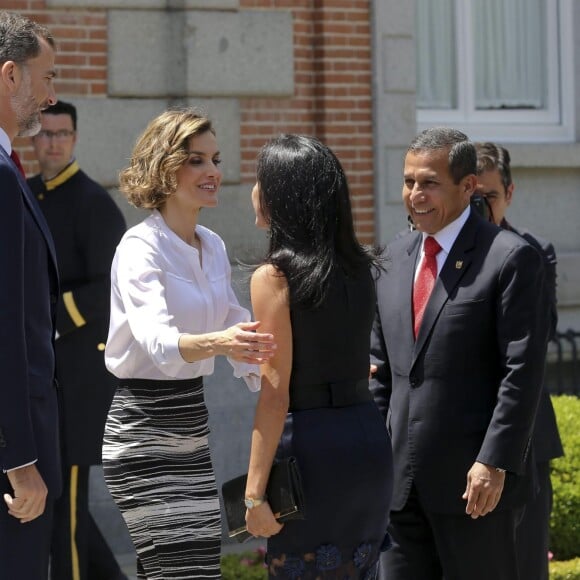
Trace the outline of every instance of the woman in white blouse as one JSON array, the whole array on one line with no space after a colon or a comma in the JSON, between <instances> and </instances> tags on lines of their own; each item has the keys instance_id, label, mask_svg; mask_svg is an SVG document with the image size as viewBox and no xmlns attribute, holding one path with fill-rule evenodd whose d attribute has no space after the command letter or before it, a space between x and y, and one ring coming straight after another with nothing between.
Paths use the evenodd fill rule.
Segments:
<instances>
[{"instance_id":1,"label":"woman in white blouse","mask_svg":"<svg viewBox=\"0 0 580 580\"><path fill-rule=\"evenodd\" d=\"M207 410L204 403L202 377L213 372L215 355L227 355L237 377L243 377L251 390L259 389L258 366L274 353L273 335L256 332L259 322L250 322L250 313L240 306L231 288L230 267L223 241L216 233L196 223L201 208L215 207L221 179L220 155L211 122L191 109L167 111L152 121L138 140L129 165L120 175L120 189L134 206L153 210L150 216L127 232L118 246L112 267L111 318L105 357L107 368L120 379L106 425L103 455L106 482L128 526L137 554L138 577L150 580L220 578L221 523L218 496L208 446Z\"/></svg>"}]
</instances>

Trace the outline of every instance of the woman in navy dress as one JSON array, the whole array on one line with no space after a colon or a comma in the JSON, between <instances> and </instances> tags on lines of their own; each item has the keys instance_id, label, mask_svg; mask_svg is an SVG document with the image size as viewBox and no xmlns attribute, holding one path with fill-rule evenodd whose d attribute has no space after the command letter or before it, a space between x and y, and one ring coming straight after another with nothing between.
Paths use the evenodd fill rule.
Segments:
<instances>
[{"instance_id":1,"label":"woman in navy dress","mask_svg":"<svg viewBox=\"0 0 580 580\"><path fill-rule=\"evenodd\" d=\"M373 274L380 265L376 254L359 244L355 238L347 181L339 161L329 149L313 137L284 135L264 145L258 157L257 182L252 193L257 226L269 229L269 247L265 261L253 274L251 284L252 306L263 331L274 334L278 347L274 356L262 368L261 390L255 414L246 497L248 530L254 535L269 538L266 561L270 578L300 580L332 578L342 579L376 579L378 556L388 543L386 532L392 486L392 459L390 441L382 418L368 390L369 340L375 305ZM273 460L289 456L296 457L303 481L305 496L305 519L278 524L264 494Z\"/></svg>"}]
</instances>

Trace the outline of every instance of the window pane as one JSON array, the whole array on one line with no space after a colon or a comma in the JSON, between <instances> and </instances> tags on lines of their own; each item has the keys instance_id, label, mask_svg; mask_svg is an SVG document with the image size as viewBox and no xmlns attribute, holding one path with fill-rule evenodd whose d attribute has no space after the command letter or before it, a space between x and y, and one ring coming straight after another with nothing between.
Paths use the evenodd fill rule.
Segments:
<instances>
[{"instance_id":1,"label":"window pane","mask_svg":"<svg viewBox=\"0 0 580 580\"><path fill-rule=\"evenodd\" d=\"M422 109L453 109L457 108L456 73L456 62L454 0L416 0L417 66L417 108Z\"/></svg>"},{"instance_id":2,"label":"window pane","mask_svg":"<svg viewBox=\"0 0 580 580\"><path fill-rule=\"evenodd\" d=\"M546 32L545 28L546 16L546 0L473 0L473 17L475 80L475 109L541 109L546 107Z\"/></svg>"}]
</instances>

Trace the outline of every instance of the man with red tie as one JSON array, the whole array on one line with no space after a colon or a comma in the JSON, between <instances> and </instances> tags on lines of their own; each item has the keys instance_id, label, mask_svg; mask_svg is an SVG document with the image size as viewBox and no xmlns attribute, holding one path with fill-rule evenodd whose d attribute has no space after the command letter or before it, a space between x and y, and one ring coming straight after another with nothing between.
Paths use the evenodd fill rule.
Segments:
<instances>
[{"instance_id":1,"label":"man with red tie","mask_svg":"<svg viewBox=\"0 0 580 580\"><path fill-rule=\"evenodd\" d=\"M378 367L370 383L392 439L394 459L394 492L389 530L394 546L381 557L381 578L392 580L518 580L514 532L522 506L534 491L533 462L529 453L532 428L541 389L547 335L537 309L543 276L542 260L537 251L518 236L486 221L469 207L470 198L477 185L475 147L463 133L446 127L425 130L411 143L404 161L403 200L417 230L395 240L388 248L385 268L377 282L377 314L371 338L371 362Z\"/></svg>"},{"instance_id":2,"label":"man with red tie","mask_svg":"<svg viewBox=\"0 0 580 580\"><path fill-rule=\"evenodd\" d=\"M54 326L59 290L55 253L48 227L18 167L11 157L13 139L17 136L32 136L40 130L40 112L57 101L52 83L54 75L54 41L48 30L16 14L0 11L0 192L2 199L0 218L0 262L2 269L0 292L0 494L0 579L43 580L47 578L53 504L61 489L61 474L58 435L58 418L54 347Z\"/></svg>"}]
</instances>

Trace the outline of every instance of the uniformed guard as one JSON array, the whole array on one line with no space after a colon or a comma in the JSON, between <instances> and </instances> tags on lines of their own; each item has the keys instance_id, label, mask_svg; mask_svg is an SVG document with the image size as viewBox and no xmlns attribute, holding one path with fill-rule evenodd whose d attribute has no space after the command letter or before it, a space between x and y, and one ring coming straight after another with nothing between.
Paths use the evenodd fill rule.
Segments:
<instances>
[{"instance_id":1,"label":"uniformed guard","mask_svg":"<svg viewBox=\"0 0 580 580\"><path fill-rule=\"evenodd\" d=\"M123 215L107 191L83 172L74 157L74 150L77 139L77 111L72 104L61 101L42 112L42 129L32 140L41 173L27 180L46 218L55 243L62 292L57 318L57 339L56 343L57 375L61 387L63 408L62 417L64 489L55 509L51 557L51 575L53 580L114 580L126 578L122 573L111 550L102 536L88 509L89 474L90 466L100 464L104 425L115 387L115 378L105 369L104 352L109 323L110 269L115 249L126 228Z\"/></svg>"}]
</instances>

